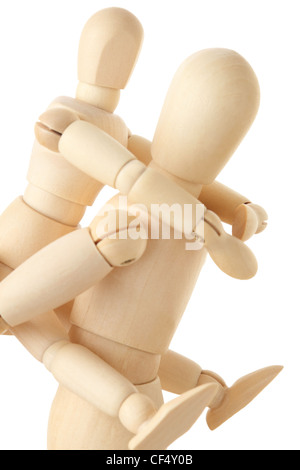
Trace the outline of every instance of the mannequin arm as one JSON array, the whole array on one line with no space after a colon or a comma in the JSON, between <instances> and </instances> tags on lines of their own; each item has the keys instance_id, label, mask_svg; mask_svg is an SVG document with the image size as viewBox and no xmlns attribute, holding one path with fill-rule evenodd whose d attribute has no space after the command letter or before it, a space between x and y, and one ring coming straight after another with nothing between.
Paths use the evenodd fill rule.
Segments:
<instances>
[{"instance_id":1,"label":"mannequin arm","mask_svg":"<svg viewBox=\"0 0 300 470\"><path fill-rule=\"evenodd\" d=\"M73 165L100 182L111 186L117 189L123 194L127 194L130 203L136 203L145 205L150 215L153 205L163 206L169 209L175 205L182 210L187 206L191 209L189 216L189 229L183 228L183 217L174 217L170 220L170 210L168 210L166 219L164 211L160 211L160 219L164 222L171 225L177 233L184 234L190 238L197 236L201 237L203 230L203 205L187 191L170 179L151 168L147 167L141 162L136 159L134 155L104 132L92 125L82 121L75 121L64 131L59 143L59 149L62 155ZM223 271L231 276L241 279L249 279L256 273L257 267L255 258L251 251L239 240L226 234L222 228L219 219L215 214L215 218L210 216L205 244L212 258Z\"/></svg>"},{"instance_id":2,"label":"mannequin arm","mask_svg":"<svg viewBox=\"0 0 300 470\"><path fill-rule=\"evenodd\" d=\"M265 229L267 224L266 221L268 217L264 209L257 205L251 203L250 199L236 192L230 188L216 181L209 185L203 186L199 199L207 208L217 214L223 222L232 225L233 235L244 241L248 239L255 233L259 233Z\"/></svg>"},{"instance_id":3,"label":"mannequin arm","mask_svg":"<svg viewBox=\"0 0 300 470\"><path fill-rule=\"evenodd\" d=\"M59 143L60 154L74 166L103 184L113 187L128 197L130 203L136 203L145 205L150 213L152 204L166 204L170 206L176 203L181 205L188 204L192 206L192 228L198 224L196 207L201 205L198 200L171 180L145 165L142 161L138 160L135 155L107 134L91 124L81 121L75 121L64 131ZM150 159L149 150L146 140L133 135L130 139L129 147L141 155L140 159L146 162ZM172 226L182 233L182 222L176 224L176 220Z\"/></svg>"},{"instance_id":4,"label":"mannequin arm","mask_svg":"<svg viewBox=\"0 0 300 470\"><path fill-rule=\"evenodd\" d=\"M0 313L3 320L9 325L13 327L30 320L36 316L56 308L68 302L108 275L112 271L114 266L119 266L127 263L127 261L133 262L141 257L146 247L146 241L141 239L135 240L128 238L124 240L118 239L104 239L100 241L94 241L88 228L75 231L57 240L38 252L26 261L0 283Z\"/></svg>"},{"instance_id":5,"label":"mannequin arm","mask_svg":"<svg viewBox=\"0 0 300 470\"><path fill-rule=\"evenodd\" d=\"M152 142L148 140L143 137L136 135L131 135L128 140L128 150L140 161L147 166L152 161L151 148Z\"/></svg>"}]
</instances>

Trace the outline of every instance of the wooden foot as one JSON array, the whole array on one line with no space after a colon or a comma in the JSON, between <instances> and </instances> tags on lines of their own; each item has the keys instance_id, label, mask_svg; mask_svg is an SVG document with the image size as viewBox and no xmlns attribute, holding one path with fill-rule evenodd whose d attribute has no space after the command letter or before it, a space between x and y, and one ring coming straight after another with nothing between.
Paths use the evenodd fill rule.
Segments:
<instances>
[{"instance_id":1,"label":"wooden foot","mask_svg":"<svg viewBox=\"0 0 300 470\"><path fill-rule=\"evenodd\" d=\"M205 409L212 400L219 386L212 384L208 384L191 390L185 393L166 404L161 407L154 417L143 426L140 431L129 443L129 449L134 450L164 450L173 442L182 435L189 430Z\"/></svg>"},{"instance_id":2,"label":"wooden foot","mask_svg":"<svg viewBox=\"0 0 300 470\"><path fill-rule=\"evenodd\" d=\"M220 404L215 408L210 409L207 414L207 423L210 429L214 430L250 403L282 370L284 368L280 366L273 366L255 372L241 378L231 387L224 390L224 397Z\"/></svg>"}]
</instances>

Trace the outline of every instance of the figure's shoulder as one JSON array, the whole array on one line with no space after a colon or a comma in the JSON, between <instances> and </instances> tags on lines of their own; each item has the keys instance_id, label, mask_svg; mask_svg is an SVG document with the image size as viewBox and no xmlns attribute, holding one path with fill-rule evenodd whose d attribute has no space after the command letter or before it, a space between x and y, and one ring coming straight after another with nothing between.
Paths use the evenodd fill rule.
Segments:
<instances>
[{"instance_id":1,"label":"figure's shoulder","mask_svg":"<svg viewBox=\"0 0 300 470\"><path fill-rule=\"evenodd\" d=\"M80 120L83 120L95 125L103 130L113 137L123 145L127 147L129 131L124 121L118 115L107 111L75 98L65 96L61 96L53 100L48 108L49 111L54 109L61 113L61 110L68 110L77 114Z\"/></svg>"}]
</instances>

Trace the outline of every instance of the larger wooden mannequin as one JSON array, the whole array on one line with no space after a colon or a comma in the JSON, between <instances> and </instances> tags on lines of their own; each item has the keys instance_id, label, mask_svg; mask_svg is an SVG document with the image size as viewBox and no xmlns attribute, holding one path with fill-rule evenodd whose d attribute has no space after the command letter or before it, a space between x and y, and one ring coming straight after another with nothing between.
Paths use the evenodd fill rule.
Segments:
<instances>
[{"instance_id":1,"label":"larger wooden mannequin","mask_svg":"<svg viewBox=\"0 0 300 470\"><path fill-rule=\"evenodd\" d=\"M233 224L235 234L245 240L265 226L265 212L246 198L215 182L215 178L226 163L248 130L257 112L259 97L257 78L249 65L237 52L213 48L193 55L182 64L173 80L160 117L151 148L152 161L147 166L116 141L94 125L78 119L61 129L51 129L55 135L62 134L58 144L61 153L67 161L102 184L109 184L128 196L130 203L141 203L150 210L152 203L189 204L195 209L201 200L207 207L204 216L204 247L196 251L186 251L186 239L123 239L119 234L133 230L129 219L116 230L120 238L110 239L105 230L105 218L98 216L89 227L67 235L46 247L24 263L0 284L0 301L2 321L13 327L75 298L71 314L70 340L57 341L44 351L42 361L61 383L50 414L48 445L50 449L128 449L164 449L191 426L206 407L210 408L207 417L209 426L214 429L250 402L280 371L281 367L271 367L245 377L230 388L214 373L202 370L198 365L167 349L192 292L208 252L217 265L226 273L241 280L254 276L257 267L254 256L242 241L225 233L219 218ZM164 406L160 387L181 395ZM192 210L191 235L200 236L201 222ZM182 227L173 219L172 228L178 232ZM110 202L118 209L119 195ZM18 286L18 298L12 295ZM145 224L149 223L148 215L144 215Z\"/></svg>"}]
</instances>

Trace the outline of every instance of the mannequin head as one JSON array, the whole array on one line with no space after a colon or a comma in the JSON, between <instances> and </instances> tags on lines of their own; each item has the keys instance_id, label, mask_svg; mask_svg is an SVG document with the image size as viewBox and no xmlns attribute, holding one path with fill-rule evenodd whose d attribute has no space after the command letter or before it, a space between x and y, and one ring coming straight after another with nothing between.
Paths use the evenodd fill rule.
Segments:
<instances>
[{"instance_id":1,"label":"mannequin head","mask_svg":"<svg viewBox=\"0 0 300 470\"><path fill-rule=\"evenodd\" d=\"M220 49L208 49L196 53L187 59L179 68L171 84L159 119L152 146L152 156L155 163L170 173L184 180L201 184L211 184L230 158L244 137L251 125L256 115L259 105L259 87L257 79L252 69L245 59L232 50Z\"/></svg>"}]
</instances>

